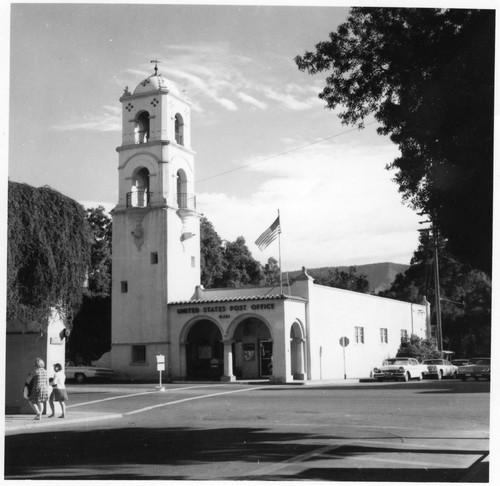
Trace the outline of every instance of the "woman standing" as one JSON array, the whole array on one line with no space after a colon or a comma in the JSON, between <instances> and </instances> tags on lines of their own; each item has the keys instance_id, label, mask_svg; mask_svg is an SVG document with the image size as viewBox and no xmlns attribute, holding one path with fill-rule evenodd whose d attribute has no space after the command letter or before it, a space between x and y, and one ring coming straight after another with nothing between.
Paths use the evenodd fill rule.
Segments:
<instances>
[{"instance_id":1,"label":"woman standing","mask_svg":"<svg viewBox=\"0 0 500 486\"><path fill-rule=\"evenodd\" d=\"M31 383L31 391L29 395L29 400L36 414L35 420L40 420L44 410L45 405L49 397L49 383L47 371L44 369L45 363L41 358L36 358L34 365L34 371L28 378L27 383Z\"/></svg>"},{"instance_id":2,"label":"woman standing","mask_svg":"<svg viewBox=\"0 0 500 486\"><path fill-rule=\"evenodd\" d=\"M65 386L65 375L60 364L56 363L54 366L55 375L54 376L51 383L52 387L52 392L50 396L49 401L52 413L49 417L55 417L55 410L54 401L59 402L61 407L62 413L58 418L65 418L66 410L65 401L67 401L68 397Z\"/></svg>"}]
</instances>

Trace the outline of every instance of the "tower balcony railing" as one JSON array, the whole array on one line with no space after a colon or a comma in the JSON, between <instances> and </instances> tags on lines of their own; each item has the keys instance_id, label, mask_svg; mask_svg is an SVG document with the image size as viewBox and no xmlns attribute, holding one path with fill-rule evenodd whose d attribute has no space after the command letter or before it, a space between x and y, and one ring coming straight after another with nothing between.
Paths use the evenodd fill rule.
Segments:
<instances>
[{"instance_id":1,"label":"tower balcony railing","mask_svg":"<svg viewBox=\"0 0 500 486\"><path fill-rule=\"evenodd\" d=\"M152 195L153 194L145 190L138 190L127 193L127 208L144 208L149 207Z\"/></svg>"},{"instance_id":2,"label":"tower balcony railing","mask_svg":"<svg viewBox=\"0 0 500 486\"><path fill-rule=\"evenodd\" d=\"M178 193L177 196L177 201L178 207L179 209L183 209L196 210L196 196L194 195L189 194L185 193Z\"/></svg>"}]
</instances>

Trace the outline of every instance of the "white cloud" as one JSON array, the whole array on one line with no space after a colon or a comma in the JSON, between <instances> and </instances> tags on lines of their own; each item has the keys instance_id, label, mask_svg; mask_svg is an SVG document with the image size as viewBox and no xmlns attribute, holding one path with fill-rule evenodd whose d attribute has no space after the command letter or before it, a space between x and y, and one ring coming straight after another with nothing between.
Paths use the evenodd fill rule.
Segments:
<instances>
[{"instance_id":1,"label":"white cloud","mask_svg":"<svg viewBox=\"0 0 500 486\"><path fill-rule=\"evenodd\" d=\"M417 215L401 203L396 184L391 181L391 174L384 169L387 160L396 155L395 147L380 148L376 151L358 147L324 144L244 169L267 174L269 178L249 197L242 197L202 193L198 195L199 206L223 239L233 240L240 235L244 236L250 249L255 257L264 262L271 256L278 257L278 246L275 242L262 253L255 247L254 240L273 222L279 208L283 232L281 236L283 268L289 270L300 269L302 265L309 268L332 265L357 264L387 261L407 263L417 246Z\"/></svg>"},{"instance_id":2,"label":"white cloud","mask_svg":"<svg viewBox=\"0 0 500 486\"><path fill-rule=\"evenodd\" d=\"M107 105L102 108L102 112L98 113L82 115L81 117L59 124L53 125L50 128L57 131L88 130L93 131L119 131L122 129L121 118L121 106L111 106Z\"/></svg>"},{"instance_id":3,"label":"white cloud","mask_svg":"<svg viewBox=\"0 0 500 486\"><path fill-rule=\"evenodd\" d=\"M256 107L257 108L264 110L267 108L267 104L246 93L241 92L236 95L244 102L247 103Z\"/></svg>"}]
</instances>

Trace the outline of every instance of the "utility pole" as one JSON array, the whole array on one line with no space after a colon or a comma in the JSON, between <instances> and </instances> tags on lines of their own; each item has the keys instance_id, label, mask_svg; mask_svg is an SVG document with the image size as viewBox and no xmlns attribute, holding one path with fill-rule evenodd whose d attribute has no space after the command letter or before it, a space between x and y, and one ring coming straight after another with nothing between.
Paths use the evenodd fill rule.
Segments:
<instances>
[{"instance_id":1,"label":"utility pole","mask_svg":"<svg viewBox=\"0 0 500 486\"><path fill-rule=\"evenodd\" d=\"M441 318L441 307L439 270L438 249L438 233L433 223L432 229L434 248L434 267L435 289L436 322L437 330L437 339L438 349L442 354L443 350L442 327Z\"/></svg>"},{"instance_id":2,"label":"utility pole","mask_svg":"<svg viewBox=\"0 0 500 486\"><path fill-rule=\"evenodd\" d=\"M434 218L431 217L429 221L418 222L421 224L426 223L431 223L431 228L422 229L417 231L428 233L432 231L433 243L434 276L435 296L436 323L437 339L437 346L442 355L443 349L442 327L441 316L441 307L439 267L438 250L438 231L435 226L434 222ZM425 213L418 213L419 215L423 215Z\"/></svg>"}]
</instances>

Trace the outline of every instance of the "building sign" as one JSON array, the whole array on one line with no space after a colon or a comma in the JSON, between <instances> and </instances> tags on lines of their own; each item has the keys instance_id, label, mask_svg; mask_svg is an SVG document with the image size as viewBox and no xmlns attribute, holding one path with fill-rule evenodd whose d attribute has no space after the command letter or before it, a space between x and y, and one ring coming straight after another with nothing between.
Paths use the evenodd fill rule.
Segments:
<instances>
[{"instance_id":1,"label":"building sign","mask_svg":"<svg viewBox=\"0 0 500 486\"><path fill-rule=\"evenodd\" d=\"M275 302L269 302L265 303L241 304L221 305L197 307L177 308L177 314L197 314L201 313L208 314L214 313L221 314L225 314L224 317L230 317L226 314L229 312L242 312L266 310L275 310Z\"/></svg>"}]
</instances>

